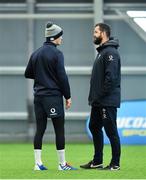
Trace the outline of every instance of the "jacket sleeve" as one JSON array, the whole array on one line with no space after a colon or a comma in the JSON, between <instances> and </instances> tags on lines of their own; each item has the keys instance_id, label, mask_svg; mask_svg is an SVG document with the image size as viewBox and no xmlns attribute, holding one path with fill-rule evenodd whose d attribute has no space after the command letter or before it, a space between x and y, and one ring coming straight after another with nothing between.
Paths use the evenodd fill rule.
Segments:
<instances>
[{"instance_id":1,"label":"jacket sleeve","mask_svg":"<svg viewBox=\"0 0 146 180\"><path fill-rule=\"evenodd\" d=\"M111 91L115 88L117 84L117 80L119 79L120 69L120 58L118 53L114 52L107 52L104 58L104 70L105 68L104 75L104 81L102 91L102 96L104 96L108 94L110 94Z\"/></svg>"},{"instance_id":2,"label":"jacket sleeve","mask_svg":"<svg viewBox=\"0 0 146 180\"><path fill-rule=\"evenodd\" d=\"M32 56L31 56L27 65L26 70L25 68L25 73L24 74L25 78L34 79L34 72L32 62Z\"/></svg>"},{"instance_id":3,"label":"jacket sleeve","mask_svg":"<svg viewBox=\"0 0 146 180\"><path fill-rule=\"evenodd\" d=\"M60 87L64 97L66 98L64 99L69 99L71 97L70 88L70 87L67 75L65 70L64 63L64 57L62 53L63 52L59 52L57 55L57 60L56 71L59 83L59 87Z\"/></svg>"}]
</instances>

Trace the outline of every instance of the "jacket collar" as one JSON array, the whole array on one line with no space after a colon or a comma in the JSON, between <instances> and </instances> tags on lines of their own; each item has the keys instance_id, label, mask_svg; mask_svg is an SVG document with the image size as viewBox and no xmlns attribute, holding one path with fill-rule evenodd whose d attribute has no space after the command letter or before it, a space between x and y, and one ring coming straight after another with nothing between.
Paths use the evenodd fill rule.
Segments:
<instances>
[{"instance_id":1,"label":"jacket collar","mask_svg":"<svg viewBox=\"0 0 146 180\"><path fill-rule=\"evenodd\" d=\"M96 49L98 52L105 48L109 46L112 46L116 48L116 50L119 46L119 42L118 39L114 39L112 36L108 41L103 44L99 45Z\"/></svg>"},{"instance_id":2,"label":"jacket collar","mask_svg":"<svg viewBox=\"0 0 146 180\"><path fill-rule=\"evenodd\" d=\"M45 44L43 45L51 45L56 47L57 45L54 43L50 41L48 43L47 41L43 43Z\"/></svg>"}]
</instances>

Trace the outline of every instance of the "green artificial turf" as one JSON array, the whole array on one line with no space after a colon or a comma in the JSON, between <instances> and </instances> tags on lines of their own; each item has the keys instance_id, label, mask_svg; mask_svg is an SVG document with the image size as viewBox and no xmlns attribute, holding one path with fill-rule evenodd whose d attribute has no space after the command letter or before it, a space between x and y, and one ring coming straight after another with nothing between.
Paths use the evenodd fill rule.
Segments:
<instances>
[{"instance_id":1,"label":"green artificial turf","mask_svg":"<svg viewBox=\"0 0 146 180\"><path fill-rule=\"evenodd\" d=\"M146 179L146 146L122 146L121 165L121 171L109 171L93 170L89 170L79 169L79 165L87 162L92 159L93 148L92 144L66 144L66 158L69 163L78 168L78 170L74 171L58 171L57 168L58 165L57 160L57 156L55 148L55 145L51 144L47 144L43 145L43 150L42 157L44 164L48 169L47 171L33 171L34 164L34 160L33 147L31 144L0 144L0 179ZM104 165L108 164L110 160L111 154L110 146L106 145L104 149Z\"/></svg>"}]
</instances>

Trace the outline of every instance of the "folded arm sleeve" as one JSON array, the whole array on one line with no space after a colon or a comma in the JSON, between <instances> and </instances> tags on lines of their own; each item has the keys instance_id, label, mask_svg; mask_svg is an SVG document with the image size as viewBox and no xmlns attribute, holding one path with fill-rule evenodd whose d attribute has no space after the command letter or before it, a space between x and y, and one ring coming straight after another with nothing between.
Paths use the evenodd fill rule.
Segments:
<instances>
[{"instance_id":1,"label":"folded arm sleeve","mask_svg":"<svg viewBox=\"0 0 146 180\"><path fill-rule=\"evenodd\" d=\"M57 61L56 70L59 83L59 85L63 94L63 97L64 95L65 99L69 99L71 97L70 88L70 87L67 75L65 70L64 63L64 57L62 53L60 51L57 55Z\"/></svg>"},{"instance_id":2,"label":"folded arm sleeve","mask_svg":"<svg viewBox=\"0 0 146 180\"><path fill-rule=\"evenodd\" d=\"M34 72L32 62L32 56L29 61L25 70L24 76L26 77L24 78L34 79Z\"/></svg>"},{"instance_id":3,"label":"folded arm sleeve","mask_svg":"<svg viewBox=\"0 0 146 180\"><path fill-rule=\"evenodd\" d=\"M105 56L104 63L105 71L104 86L103 84L102 94L103 96L110 93L115 86L116 86L116 82L118 78L119 70L119 58L118 54L111 52L113 53L108 52Z\"/></svg>"}]
</instances>

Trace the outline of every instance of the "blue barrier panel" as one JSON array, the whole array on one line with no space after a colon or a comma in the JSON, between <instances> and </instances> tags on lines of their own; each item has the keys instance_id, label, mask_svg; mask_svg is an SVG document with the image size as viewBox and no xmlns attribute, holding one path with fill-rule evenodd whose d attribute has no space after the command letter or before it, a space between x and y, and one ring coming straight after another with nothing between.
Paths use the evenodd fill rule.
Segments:
<instances>
[{"instance_id":1,"label":"blue barrier panel","mask_svg":"<svg viewBox=\"0 0 146 180\"><path fill-rule=\"evenodd\" d=\"M123 144L146 144L146 101L129 101L127 102L123 102L121 103L121 107L122 108L118 109L118 116L117 120L118 130L122 145ZM92 138L91 132L90 131L88 127L89 123L90 117L88 117L86 125L87 132L90 138ZM105 139L104 138L105 144L106 144L110 143L104 131L104 135Z\"/></svg>"}]
</instances>

